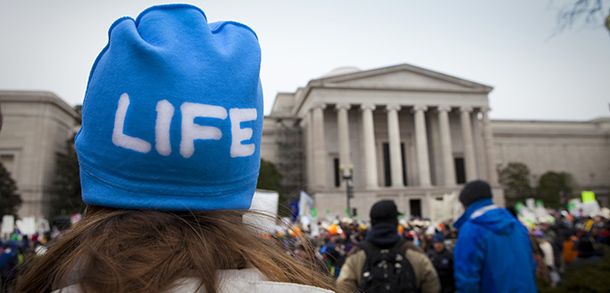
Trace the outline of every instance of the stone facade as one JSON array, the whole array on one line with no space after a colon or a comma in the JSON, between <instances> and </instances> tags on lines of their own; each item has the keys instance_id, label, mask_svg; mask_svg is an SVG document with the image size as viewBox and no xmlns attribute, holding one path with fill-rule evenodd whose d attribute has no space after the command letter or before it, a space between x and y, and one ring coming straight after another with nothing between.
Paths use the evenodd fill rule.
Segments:
<instances>
[{"instance_id":1,"label":"stone facade","mask_svg":"<svg viewBox=\"0 0 610 293\"><path fill-rule=\"evenodd\" d=\"M541 175L549 171L571 173L580 189L594 191L604 207L610 206L608 193L610 192L610 117L583 122L547 121L516 121L500 120L492 121L495 145L496 164L501 167L510 162L521 162L527 164L532 173L531 181L536 183Z\"/></svg>"},{"instance_id":2,"label":"stone facade","mask_svg":"<svg viewBox=\"0 0 610 293\"><path fill-rule=\"evenodd\" d=\"M347 206L346 186L342 177L352 175L355 196L350 201L350 208L354 208L367 220L370 207L376 201L382 199L395 199L401 211L425 217L430 215L429 202L449 193L460 190L463 183L475 179L487 180L492 184L495 204L504 205L504 195L498 184L497 169L509 162L519 161L528 164L536 177L549 170L572 172L581 187L595 190L603 198L610 189L610 138L609 119L600 119L589 122L490 121L488 95L492 87L404 64L374 70L362 71L351 68L343 68L311 81L294 93L279 93L270 115L265 117L262 152L263 158L281 165L284 158L280 153L283 146L275 143L277 122L288 119L298 119L303 141L303 188L314 197L318 210L331 210L333 214L343 214Z\"/></svg>"},{"instance_id":3,"label":"stone facade","mask_svg":"<svg viewBox=\"0 0 610 293\"><path fill-rule=\"evenodd\" d=\"M56 157L65 153L66 142L76 131L78 115L70 106L54 94L47 92L0 91L0 103L2 111L3 124L0 133L0 158L3 164L9 171L17 184L23 203L18 212L19 216L42 216L49 217L52 184L54 180Z\"/></svg>"},{"instance_id":4,"label":"stone facade","mask_svg":"<svg viewBox=\"0 0 610 293\"><path fill-rule=\"evenodd\" d=\"M584 122L565 122L490 120L488 97L491 87L405 64L366 71L344 67L312 81L295 92L278 94L270 114L264 118L261 157L277 164L284 176L283 181L288 197L296 198L302 188L314 197L316 207L321 213L329 209L333 215L343 215L347 205L345 177L350 176L355 193L349 204L366 220L372 203L381 199L394 199L400 210L411 215L430 216L429 202L461 189L463 182L481 178L492 183L495 203L504 205L504 196L498 184L497 170L510 162L523 162L532 170L532 185L547 171L570 172L580 188L595 191L603 206L608 206L610 187L610 117ZM20 216L49 216L49 205L57 155L65 153L65 143L77 130L77 113L57 96L47 92L0 91L0 102L4 121L0 137L0 158L16 180L24 203L19 212Z\"/></svg>"}]
</instances>

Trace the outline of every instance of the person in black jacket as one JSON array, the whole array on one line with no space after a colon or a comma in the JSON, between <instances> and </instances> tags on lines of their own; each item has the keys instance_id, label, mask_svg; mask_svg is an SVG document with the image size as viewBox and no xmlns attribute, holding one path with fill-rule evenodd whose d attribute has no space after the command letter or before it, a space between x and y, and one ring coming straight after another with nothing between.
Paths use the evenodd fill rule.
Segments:
<instances>
[{"instance_id":1,"label":"person in black jacket","mask_svg":"<svg viewBox=\"0 0 610 293\"><path fill-rule=\"evenodd\" d=\"M432 241L433 248L427 251L428 256L437 272L441 283L441 292L444 293L455 292L454 269L453 259L453 255L451 251L447 250L444 245L444 239L443 235L439 233L433 236Z\"/></svg>"}]
</instances>

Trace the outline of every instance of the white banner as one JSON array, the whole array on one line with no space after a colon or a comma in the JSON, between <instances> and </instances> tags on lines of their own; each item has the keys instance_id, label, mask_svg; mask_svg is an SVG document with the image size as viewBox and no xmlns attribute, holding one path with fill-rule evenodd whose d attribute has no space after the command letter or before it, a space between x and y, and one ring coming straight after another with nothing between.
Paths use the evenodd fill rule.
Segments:
<instances>
[{"instance_id":1,"label":"white banner","mask_svg":"<svg viewBox=\"0 0 610 293\"><path fill-rule=\"evenodd\" d=\"M527 208L531 211L534 211L535 209L535 199L533 198L529 198L527 199L526 200L526 204Z\"/></svg>"},{"instance_id":2,"label":"white banner","mask_svg":"<svg viewBox=\"0 0 610 293\"><path fill-rule=\"evenodd\" d=\"M319 225L318 227L317 220L316 222L315 220L311 222L310 231L310 235L313 236L319 236L320 234L319 229Z\"/></svg>"},{"instance_id":3,"label":"white banner","mask_svg":"<svg viewBox=\"0 0 610 293\"><path fill-rule=\"evenodd\" d=\"M17 226L21 232L22 235L34 235L36 232L36 221L34 217L25 217L20 220L16 221Z\"/></svg>"},{"instance_id":4,"label":"white banner","mask_svg":"<svg viewBox=\"0 0 610 293\"><path fill-rule=\"evenodd\" d=\"M597 201L590 201L582 203L582 208L583 216L587 216L594 217L601 214L601 210L599 205Z\"/></svg>"},{"instance_id":5,"label":"white banner","mask_svg":"<svg viewBox=\"0 0 610 293\"><path fill-rule=\"evenodd\" d=\"M3 236L7 234L9 235L13 233L15 224L15 219L13 215L4 215L2 219L2 226L1 233Z\"/></svg>"},{"instance_id":6,"label":"white banner","mask_svg":"<svg viewBox=\"0 0 610 293\"><path fill-rule=\"evenodd\" d=\"M579 216L581 208L582 208L582 204L580 199L576 198L577 199L570 199L568 203L568 212L573 216Z\"/></svg>"},{"instance_id":7,"label":"white banner","mask_svg":"<svg viewBox=\"0 0 610 293\"><path fill-rule=\"evenodd\" d=\"M460 217L464 210L458 200L458 197L456 192L453 193L443 195L442 200L438 200L434 199L430 201L430 213L431 211L430 220L432 225L436 226L440 223L449 221L452 222L456 220Z\"/></svg>"}]
</instances>

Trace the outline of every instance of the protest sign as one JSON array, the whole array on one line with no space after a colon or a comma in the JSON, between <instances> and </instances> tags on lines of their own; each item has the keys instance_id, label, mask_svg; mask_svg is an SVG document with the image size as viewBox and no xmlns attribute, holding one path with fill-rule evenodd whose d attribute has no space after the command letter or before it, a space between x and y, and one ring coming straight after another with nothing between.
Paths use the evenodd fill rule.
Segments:
<instances>
[{"instance_id":1,"label":"protest sign","mask_svg":"<svg viewBox=\"0 0 610 293\"><path fill-rule=\"evenodd\" d=\"M308 195L305 191L300 191L299 198L298 215L301 217L305 215L311 215L314 203L314 201L312 197Z\"/></svg>"},{"instance_id":2,"label":"protest sign","mask_svg":"<svg viewBox=\"0 0 610 293\"><path fill-rule=\"evenodd\" d=\"M567 205L568 209L568 212L573 216L579 216L580 214L581 206L582 204L580 199L570 199Z\"/></svg>"},{"instance_id":3,"label":"protest sign","mask_svg":"<svg viewBox=\"0 0 610 293\"><path fill-rule=\"evenodd\" d=\"M12 234L14 230L15 220L14 216L12 215L4 215L2 219L2 226L1 233L3 236Z\"/></svg>"},{"instance_id":4,"label":"protest sign","mask_svg":"<svg viewBox=\"0 0 610 293\"><path fill-rule=\"evenodd\" d=\"M581 192L582 202L584 203L593 201L597 200L595 198L595 195L593 191L583 191Z\"/></svg>"},{"instance_id":5,"label":"protest sign","mask_svg":"<svg viewBox=\"0 0 610 293\"><path fill-rule=\"evenodd\" d=\"M22 235L32 235L36 234L36 221L34 217L25 217L20 220L17 220L16 223L17 226L21 232Z\"/></svg>"},{"instance_id":6,"label":"protest sign","mask_svg":"<svg viewBox=\"0 0 610 293\"><path fill-rule=\"evenodd\" d=\"M582 202L582 215L584 216L588 216L593 217L598 215L602 212L599 205L595 198L595 195L593 191L583 191L581 192Z\"/></svg>"}]
</instances>

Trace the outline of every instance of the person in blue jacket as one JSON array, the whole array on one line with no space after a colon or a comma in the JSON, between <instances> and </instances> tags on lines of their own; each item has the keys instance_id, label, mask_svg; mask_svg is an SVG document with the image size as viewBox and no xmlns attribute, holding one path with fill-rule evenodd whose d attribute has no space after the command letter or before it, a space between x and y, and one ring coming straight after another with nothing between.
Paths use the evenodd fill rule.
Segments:
<instances>
[{"instance_id":1,"label":"person in blue jacket","mask_svg":"<svg viewBox=\"0 0 610 293\"><path fill-rule=\"evenodd\" d=\"M484 181L478 180L467 183L459 195L459 199L466 209L463 215L453 224L459 231L457 242L454 251L455 275L456 288L458 292L537 292L535 281L535 273L536 267L527 230L521 223L506 210L493 204L490 184Z\"/></svg>"}]
</instances>

